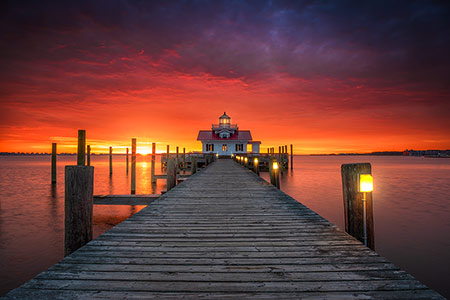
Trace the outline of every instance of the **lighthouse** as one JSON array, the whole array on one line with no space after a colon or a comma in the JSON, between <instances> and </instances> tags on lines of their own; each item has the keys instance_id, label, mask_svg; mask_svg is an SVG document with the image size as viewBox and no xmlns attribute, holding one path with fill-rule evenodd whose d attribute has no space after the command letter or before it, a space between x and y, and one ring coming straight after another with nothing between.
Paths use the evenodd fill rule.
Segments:
<instances>
[{"instance_id":1,"label":"lighthouse","mask_svg":"<svg viewBox=\"0 0 450 300\"><path fill-rule=\"evenodd\" d=\"M255 153L259 153L261 141L253 141L251 133L249 130L239 130L238 124L231 124L231 117L225 113L219 117L219 124L212 124L211 130L200 130L198 136L197 140L202 142L202 153L212 153L217 154L220 156L231 156L232 154Z\"/></svg>"}]
</instances>

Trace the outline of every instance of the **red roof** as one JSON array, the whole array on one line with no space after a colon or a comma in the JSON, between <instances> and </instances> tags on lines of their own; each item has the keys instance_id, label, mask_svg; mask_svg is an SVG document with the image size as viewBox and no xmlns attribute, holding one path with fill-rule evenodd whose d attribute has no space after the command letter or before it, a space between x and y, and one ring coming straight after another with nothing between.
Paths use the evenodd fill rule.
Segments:
<instances>
[{"instance_id":1,"label":"red roof","mask_svg":"<svg viewBox=\"0 0 450 300\"><path fill-rule=\"evenodd\" d=\"M249 130L241 130L237 131L237 134L233 134L230 138L221 138L210 130L201 130L199 132L197 140L224 140L252 140L252 138L251 134Z\"/></svg>"}]
</instances>

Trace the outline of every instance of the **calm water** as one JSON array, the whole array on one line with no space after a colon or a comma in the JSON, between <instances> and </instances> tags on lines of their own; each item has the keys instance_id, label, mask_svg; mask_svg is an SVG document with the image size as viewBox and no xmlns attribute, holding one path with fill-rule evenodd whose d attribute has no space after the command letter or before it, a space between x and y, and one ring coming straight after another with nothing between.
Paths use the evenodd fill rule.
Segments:
<instances>
[{"instance_id":1,"label":"calm water","mask_svg":"<svg viewBox=\"0 0 450 300\"><path fill-rule=\"evenodd\" d=\"M340 167L341 163L364 162L372 163L375 185L374 196L374 215L377 251L391 261L446 297L450 298L450 199L450 159L441 159L406 157L334 156L299 156L294 159L295 165L294 170L284 175L281 181L281 189L340 227L344 228ZM0 295L28 280L63 258L64 215L64 165L75 164L75 156L58 157L58 183L53 189L50 183L50 156L22 157L0 156ZM127 194L130 189L130 179L126 172L125 157L117 155L113 158L114 174L109 178L108 156L92 156L92 164L95 168L94 194ZM111 206L95 205L94 210L94 236L98 235L140 210L144 206ZM150 156L138 157L137 172L137 193L158 193L165 188L165 182L161 180L155 188L150 186ZM161 169L157 159L156 172ZM267 179L267 172L262 175Z\"/></svg>"}]
</instances>

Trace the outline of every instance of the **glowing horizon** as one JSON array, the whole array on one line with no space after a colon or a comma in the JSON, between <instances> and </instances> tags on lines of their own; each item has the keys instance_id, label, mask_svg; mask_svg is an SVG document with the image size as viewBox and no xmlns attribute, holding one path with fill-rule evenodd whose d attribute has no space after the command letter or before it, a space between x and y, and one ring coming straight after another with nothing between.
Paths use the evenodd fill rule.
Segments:
<instances>
[{"instance_id":1,"label":"glowing horizon","mask_svg":"<svg viewBox=\"0 0 450 300\"><path fill-rule=\"evenodd\" d=\"M201 2L136 2L123 1L112 7L108 2L52 3L43 1L38 3L17 4L11 3L5 7L0 45L0 83L0 152L49 152L52 142L58 143L58 152L75 152L77 129L85 129L93 153L106 153L111 145L116 153L125 153L133 136L137 138L138 152L151 153L151 142L157 142L157 152L165 153L167 143L173 153L177 145L187 151L201 151L201 143L196 140L199 130L209 130L224 110L242 130L250 130L254 140L262 141L261 152L265 153L267 148L293 144L295 154L324 154L349 152L400 151L407 149L450 149L450 84L448 75L450 42L449 9L438 3L392 3L386 4L350 2L345 5L333 2L316 3L259 1L254 3L221 1Z\"/></svg>"}]
</instances>

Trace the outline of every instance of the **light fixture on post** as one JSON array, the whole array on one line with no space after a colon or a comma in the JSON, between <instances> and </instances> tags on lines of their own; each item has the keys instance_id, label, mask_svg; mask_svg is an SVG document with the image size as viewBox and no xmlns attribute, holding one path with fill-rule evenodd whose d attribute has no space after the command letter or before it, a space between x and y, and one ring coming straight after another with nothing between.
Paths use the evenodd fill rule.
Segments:
<instances>
[{"instance_id":1,"label":"light fixture on post","mask_svg":"<svg viewBox=\"0 0 450 300\"><path fill-rule=\"evenodd\" d=\"M280 189L280 185L279 170L279 166L277 161L275 159L272 164L272 168L273 176L272 174L273 181L272 185L273 184L279 189Z\"/></svg>"},{"instance_id":2,"label":"light fixture on post","mask_svg":"<svg viewBox=\"0 0 450 300\"><path fill-rule=\"evenodd\" d=\"M248 165L248 157L245 157L244 160L245 164L244 164L246 168Z\"/></svg>"},{"instance_id":3,"label":"light fixture on post","mask_svg":"<svg viewBox=\"0 0 450 300\"><path fill-rule=\"evenodd\" d=\"M259 175L259 161L257 157L255 157L253 161L254 168L254 172L258 175Z\"/></svg>"},{"instance_id":4,"label":"light fixture on post","mask_svg":"<svg viewBox=\"0 0 450 300\"><path fill-rule=\"evenodd\" d=\"M366 210L366 193L374 191L373 190L373 178L371 174L359 174L359 185L358 183L359 192L363 193L362 201L363 209L363 235L364 245L367 246L367 231Z\"/></svg>"}]
</instances>

